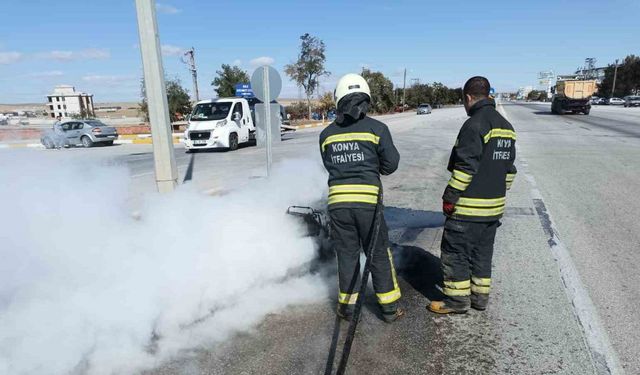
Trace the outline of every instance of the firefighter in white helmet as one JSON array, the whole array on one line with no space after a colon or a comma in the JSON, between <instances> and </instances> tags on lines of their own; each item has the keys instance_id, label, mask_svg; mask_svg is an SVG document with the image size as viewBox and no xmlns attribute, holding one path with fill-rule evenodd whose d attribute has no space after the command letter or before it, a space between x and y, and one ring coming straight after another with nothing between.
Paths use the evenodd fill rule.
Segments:
<instances>
[{"instance_id":1,"label":"firefighter in white helmet","mask_svg":"<svg viewBox=\"0 0 640 375\"><path fill-rule=\"evenodd\" d=\"M340 79L335 90L335 98L337 109L337 119L323 130L319 139L320 149L324 165L329 174L328 183L329 187L328 208L330 219L333 245L337 254L339 281L339 290L337 314L342 318L349 320L358 297L357 289L360 283L360 249L367 249L372 237L376 205L382 190L380 175L389 175L397 169L399 161L399 154L393 143L388 127L381 122L366 116L371 100L369 87L364 78L356 74L347 74ZM401 296L389 244L387 227L382 216L378 237L372 254L371 269L374 289L385 321L392 322L404 314L397 306L397 302Z\"/></svg>"}]
</instances>

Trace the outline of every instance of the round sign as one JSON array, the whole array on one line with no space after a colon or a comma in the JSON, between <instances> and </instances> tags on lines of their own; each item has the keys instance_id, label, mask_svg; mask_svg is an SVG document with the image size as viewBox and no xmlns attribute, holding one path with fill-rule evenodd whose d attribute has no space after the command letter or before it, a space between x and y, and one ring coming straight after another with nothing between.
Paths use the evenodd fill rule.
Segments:
<instances>
[{"instance_id":1,"label":"round sign","mask_svg":"<svg viewBox=\"0 0 640 375\"><path fill-rule=\"evenodd\" d=\"M252 75L251 80L251 86L255 96L264 103L269 103L277 98L282 88L282 80L277 70L270 66L265 65L257 68ZM265 75L268 78L265 80Z\"/></svg>"}]
</instances>

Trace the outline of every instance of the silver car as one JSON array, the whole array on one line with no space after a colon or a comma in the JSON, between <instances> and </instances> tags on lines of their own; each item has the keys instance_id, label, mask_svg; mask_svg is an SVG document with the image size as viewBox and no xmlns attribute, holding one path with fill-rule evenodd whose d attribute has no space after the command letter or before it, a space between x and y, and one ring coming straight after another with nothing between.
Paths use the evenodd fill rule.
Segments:
<instances>
[{"instance_id":1,"label":"silver car","mask_svg":"<svg viewBox=\"0 0 640 375\"><path fill-rule=\"evenodd\" d=\"M430 114L432 110L431 106L428 104L420 104L417 109L417 115L426 114Z\"/></svg>"},{"instance_id":2,"label":"silver car","mask_svg":"<svg viewBox=\"0 0 640 375\"><path fill-rule=\"evenodd\" d=\"M640 106L640 96L628 95L630 96L627 96L623 99L625 100L624 107Z\"/></svg>"},{"instance_id":3,"label":"silver car","mask_svg":"<svg viewBox=\"0 0 640 375\"><path fill-rule=\"evenodd\" d=\"M48 130L41 135L41 143L48 149L75 146L81 146L88 148L96 144L103 145L113 145L118 136L116 129L105 124L98 120L68 120L55 125L53 129Z\"/></svg>"}]
</instances>

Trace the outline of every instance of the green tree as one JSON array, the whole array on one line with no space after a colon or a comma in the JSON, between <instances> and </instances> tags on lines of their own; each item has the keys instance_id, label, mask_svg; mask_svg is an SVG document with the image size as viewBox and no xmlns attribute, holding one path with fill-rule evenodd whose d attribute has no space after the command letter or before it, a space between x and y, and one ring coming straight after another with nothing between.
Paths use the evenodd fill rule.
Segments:
<instances>
[{"instance_id":1,"label":"green tree","mask_svg":"<svg viewBox=\"0 0 640 375\"><path fill-rule=\"evenodd\" d=\"M219 97L233 97L235 94L235 85L239 83L249 83L250 79L246 71L237 66L231 66L226 64L222 64L221 69L216 71L217 76L213 80L211 84Z\"/></svg>"},{"instance_id":2,"label":"green tree","mask_svg":"<svg viewBox=\"0 0 640 375\"><path fill-rule=\"evenodd\" d=\"M326 114L333 109L335 109L336 106L333 93L327 92L320 97L317 105L316 106L316 110L321 113Z\"/></svg>"},{"instance_id":3,"label":"green tree","mask_svg":"<svg viewBox=\"0 0 640 375\"><path fill-rule=\"evenodd\" d=\"M612 96L617 97L623 97L627 95L636 94L640 93L640 56L628 55L618 67L615 90L612 95L613 82L615 71L615 64L612 64L607 67L605 71L605 76L598 88L598 94L602 97L608 97Z\"/></svg>"},{"instance_id":4,"label":"green tree","mask_svg":"<svg viewBox=\"0 0 640 375\"><path fill-rule=\"evenodd\" d=\"M170 118L171 122L180 120L187 114L191 112L192 106L188 92L185 88L183 88L179 79L175 78L173 79L165 79L165 83L169 109ZM149 121L148 105L144 80L143 78L141 81L141 101L139 110L145 121Z\"/></svg>"},{"instance_id":5,"label":"green tree","mask_svg":"<svg viewBox=\"0 0 640 375\"><path fill-rule=\"evenodd\" d=\"M307 104L303 102L295 102L290 105L286 107L286 113L290 115L291 115L291 119L296 120L298 120L304 118L306 114L307 116L308 109Z\"/></svg>"},{"instance_id":6,"label":"green tree","mask_svg":"<svg viewBox=\"0 0 640 375\"><path fill-rule=\"evenodd\" d=\"M326 57L325 56L325 45L323 41L318 38L306 33L300 37L301 42L300 47L300 51L297 61L285 66L285 73L301 87L304 89L306 95L309 119L311 116L311 99L319 84L319 78L330 74L325 68Z\"/></svg>"},{"instance_id":7,"label":"green tree","mask_svg":"<svg viewBox=\"0 0 640 375\"><path fill-rule=\"evenodd\" d=\"M371 94L371 108L374 112L381 113L385 113L392 110L394 103L393 83L380 72L373 72L368 69L363 69L361 75L367 82L369 86Z\"/></svg>"}]
</instances>

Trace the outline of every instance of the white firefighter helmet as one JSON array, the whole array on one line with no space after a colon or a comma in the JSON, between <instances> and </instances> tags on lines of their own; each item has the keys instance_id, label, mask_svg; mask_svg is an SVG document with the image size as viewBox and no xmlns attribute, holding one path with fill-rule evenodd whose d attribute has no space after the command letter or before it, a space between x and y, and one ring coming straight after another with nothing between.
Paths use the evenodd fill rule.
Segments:
<instances>
[{"instance_id":1,"label":"white firefighter helmet","mask_svg":"<svg viewBox=\"0 0 640 375\"><path fill-rule=\"evenodd\" d=\"M363 77L357 74L349 73L340 78L337 84L336 88L334 92L336 106L342 98L350 94L359 92L365 94L371 98L370 90L369 86L366 81Z\"/></svg>"}]
</instances>

